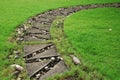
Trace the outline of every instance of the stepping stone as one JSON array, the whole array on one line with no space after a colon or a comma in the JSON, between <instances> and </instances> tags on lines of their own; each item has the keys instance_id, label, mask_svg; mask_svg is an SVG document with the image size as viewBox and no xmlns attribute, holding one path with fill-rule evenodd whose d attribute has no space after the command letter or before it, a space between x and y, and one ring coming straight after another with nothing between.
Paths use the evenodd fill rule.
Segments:
<instances>
[{"instance_id":1,"label":"stepping stone","mask_svg":"<svg viewBox=\"0 0 120 80\"><path fill-rule=\"evenodd\" d=\"M29 34L25 36L31 37L35 37L39 39L45 39L49 38L50 40L50 35L48 34L36 34L38 33L34 34L33 32L33 34Z\"/></svg>"},{"instance_id":2,"label":"stepping stone","mask_svg":"<svg viewBox=\"0 0 120 80\"><path fill-rule=\"evenodd\" d=\"M32 59L35 58L42 58L46 57L57 56L58 55L55 49L56 48L52 48L52 49L47 50L34 56L33 55ZM29 59L31 59L30 57Z\"/></svg>"},{"instance_id":3,"label":"stepping stone","mask_svg":"<svg viewBox=\"0 0 120 80\"><path fill-rule=\"evenodd\" d=\"M42 24L38 22L34 22L31 26L39 28L48 27L49 29L49 26L45 25Z\"/></svg>"},{"instance_id":4,"label":"stepping stone","mask_svg":"<svg viewBox=\"0 0 120 80\"><path fill-rule=\"evenodd\" d=\"M46 17L47 18L45 18L41 17L43 18L39 18L38 17L37 22L41 23L43 22L47 23L45 22L49 23L52 23L53 20Z\"/></svg>"},{"instance_id":5,"label":"stepping stone","mask_svg":"<svg viewBox=\"0 0 120 80\"><path fill-rule=\"evenodd\" d=\"M24 41L45 41L50 39L50 35L40 34L36 34L38 35L33 36L35 35L31 36L24 36Z\"/></svg>"},{"instance_id":6,"label":"stepping stone","mask_svg":"<svg viewBox=\"0 0 120 80\"><path fill-rule=\"evenodd\" d=\"M49 33L47 32L50 31L45 29L47 28L40 28L42 29L38 28L39 29L35 28L29 28L26 32L26 33L31 34L36 34L34 33L39 34Z\"/></svg>"},{"instance_id":7,"label":"stepping stone","mask_svg":"<svg viewBox=\"0 0 120 80\"><path fill-rule=\"evenodd\" d=\"M64 62L62 61L61 61L57 63L53 68L43 75L41 76L39 80L43 80L49 77L51 77L55 75L56 74L62 73L68 70L67 69L67 68Z\"/></svg>"},{"instance_id":8,"label":"stepping stone","mask_svg":"<svg viewBox=\"0 0 120 80\"><path fill-rule=\"evenodd\" d=\"M42 27L32 26L31 28L35 29L42 30L49 32L50 31L50 27Z\"/></svg>"},{"instance_id":9,"label":"stepping stone","mask_svg":"<svg viewBox=\"0 0 120 80\"><path fill-rule=\"evenodd\" d=\"M55 46L52 44L40 44L38 45L26 45L24 46L24 50L25 54L31 53L39 50L45 48L49 46Z\"/></svg>"},{"instance_id":10,"label":"stepping stone","mask_svg":"<svg viewBox=\"0 0 120 80\"><path fill-rule=\"evenodd\" d=\"M41 28L45 27L50 28L52 23L51 24L49 23L50 24L45 24L37 22L35 22L35 23L31 25L34 27L43 27Z\"/></svg>"},{"instance_id":11,"label":"stepping stone","mask_svg":"<svg viewBox=\"0 0 120 80\"><path fill-rule=\"evenodd\" d=\"M50 61L49 61L44 65L40 67L36 70L30 75L30 79L33 78L35 78L35 74L36 76L37 74L43 72L41 73L45 73L44 69L46 68L44 67L51 65L52 63L51 59Z\"/></svg>"},{"instance_id":12,"label":"stepping stone","mask_svg":"<svg viewBox=\"0 0 120 80\"><path fill-rule=\"evenodd\" d=\"M26 66L28 74L31 75L37 70L41 68L49 62L50 61L43 61L41 62L36 62L30 63L26 63Z\"/></svg>"}]
</instances>

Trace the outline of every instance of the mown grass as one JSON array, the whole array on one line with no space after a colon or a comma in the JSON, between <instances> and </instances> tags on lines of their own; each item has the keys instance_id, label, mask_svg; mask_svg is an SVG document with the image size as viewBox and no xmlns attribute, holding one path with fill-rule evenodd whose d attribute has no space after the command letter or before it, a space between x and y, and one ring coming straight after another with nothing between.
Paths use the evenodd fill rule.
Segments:
<instances>
[{"instance_id":1,"label":"mown grass","mask_svg":"<svg viewBox=\"0 0 120 80\"><path fill-rule=\"evenodd\" d=\"M78 58L80 55L84 61L85 62L89 64L90 64L94 65L98 72L99 72L104 76L111 80L118 80L120 79L119 75L120 71L120 44L119 46L120 38L120 22L119 24L120 18L120 9L114 8L102 8L98 9L94 9L81 11L77 13L74 14L65 20L64 31L65 29L65 34L72 45L74 49L75 48L79 54L77 54Z\"/></svg>"},{"instance_id":2,"label":"mown grass","mask_svg":"<svg viewBox=\"0 0 120 80\"><path fill-rule=\"evenodd\" d=\"M55 44L58 51L64 59L66 66L67 64L68 69L69 70L62 74L57 75L59 74L57 74L53 77L46 79L49 80L67 80L65 79L70 80L109 80L109 79L105 77L105 76L98 72L94 65L92 65L88 63L84 62L84 61L78 51L75 49L74 48L67 38L66 37L64 33L63 27L62 23L64 23L64 17L60 16L59 15L53 23L51 29L51 34L52 38L51 42L53 42ZM82 64L76 65L74 64L71 57L70 56L71 54L76 56L80 59L81 63Z\"/></svg>"},{"instance_id":3,"label":"mown grass","mask_svg":"<svg viewBox=\"0 0 120 80\"><path fill-rule=\"evenodd\" d=\"M8 42L9 38L14 34L15 29L18 25L23 23L25 21L30 17L35 15L44 11L46 11L50 9L56 9L54 8L69 6L74 5L78 5L82 4L82 5L86 4L99 3L103 3L116 2L120 2L119 0L99 0L101 1L95 0L74 0L76 1L68 0L48 0L50 1L46 0L8 0L10 1L6 0L1 0L0 3L0 79L5 80L10 80L9 75L12 75L9 73L9 69L8 66L13 63L19 63L17 62L11 61L5 57L8 55L10 47L11 48L16 48L18 45L17 44L12 42L13 43ZM21 63L20 60L19 62Z\"/></svg>"}]
</instances>

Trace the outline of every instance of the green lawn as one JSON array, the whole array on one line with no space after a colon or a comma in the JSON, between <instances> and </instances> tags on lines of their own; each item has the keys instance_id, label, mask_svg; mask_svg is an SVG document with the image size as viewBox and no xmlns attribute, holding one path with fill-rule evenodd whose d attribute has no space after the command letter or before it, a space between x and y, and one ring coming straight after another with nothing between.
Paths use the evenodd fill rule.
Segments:
<instances>
[{"instance_id":1,"label":"green lawn","mask_svg":"<svg viewBox=\"0 0 120 80\"><path fill-rule=\"evenodd\" d=\"M56 8L61 7L75 5L85 4L100 3L118 2L120 2L119 0L98 0L100 1L96 0L73 0L75 1L71 0L48 0L50 1L46 0L1 0L0 3L0 79L5 80L9 80L7 76L8 76L9 73L6 70L10 64L14 63L5 58L8 54L8 52L9 48L14 47L15 44L16 46L16 43L12 43L8 42L9 37L14 34L15 29L17 26L17 25L21 24L25 21L30 17L47 10Z\"/></svg>"},{"instance_id":2,"label":"green lawn","mask_svg":"<svg viewBox=\"0 0 120 80\"><path fill-rule=\"evenodd\" d=\"M97 72L98 71L108 78L108 79L113 80L120 80L120 75L119 77L120 71L120 34L120 9L114 8L101 8L97 9L94 9L81 11L72 15L73 16L68 17L65 21L65 28L64 26L65 33L67 37L71 43L74 48L80 53L75 55L80 56L82 56L82 59L86 62L90 64L92 64L97 68Z\"/></svg>"}]
</instances>

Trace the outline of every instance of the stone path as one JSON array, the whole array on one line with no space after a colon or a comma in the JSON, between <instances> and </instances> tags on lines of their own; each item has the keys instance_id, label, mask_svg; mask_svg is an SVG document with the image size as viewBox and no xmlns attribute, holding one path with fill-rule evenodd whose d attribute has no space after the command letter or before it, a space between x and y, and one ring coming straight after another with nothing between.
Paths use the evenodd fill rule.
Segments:
<instances>
[{"instance_id":1,"label":"stone path","mask_svg":"<svg viewBox=\"0 0 120 80\"><path fill-rule=\"evenodd\" d=\"M54 44L52 43L48 43L50 44L45 44L29 45L25 45L24 48L25 55L24 55L26 66L27 71L30 77L30 79L43 80L51 76L52 76L57 73L62 73L67 70L67 67L64 62L62 57L58 53ZM61 16L65 17L78 11L83 10L96 8L105 7L114 7L118 8L120 7L120 3L109 3L105 4L95 4L80 6L76 6L64 8L60 8L55 10L51 10L46 12L40 13L42 14L37 15L32 18L28 20L26 24L30 24L31 26L30 28L26 28L25 23L23 27L24 28L23 30L21 26L19 29L21 30L22 29L24 33L25 34L19 35L18 41L31 41L29 42L39 41L44 42L51 39L50 32L50 28L52 23L57 16Z\"/></svg>"}]
</instances>

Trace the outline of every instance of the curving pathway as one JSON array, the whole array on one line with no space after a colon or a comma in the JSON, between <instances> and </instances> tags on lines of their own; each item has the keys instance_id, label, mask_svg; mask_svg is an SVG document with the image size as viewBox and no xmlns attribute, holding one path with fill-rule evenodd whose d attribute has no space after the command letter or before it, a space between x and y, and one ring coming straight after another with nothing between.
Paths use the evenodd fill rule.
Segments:
<instances>
[{"instance_id":1,"label":"curving pathway","mask_svg":"<svg viewBox=\"0 0 120 80\"><path fill-rule=\"evenodd\" d=\"M17 31L19 34L17 36L17 41L19 42L23 41L27 41L31 42L38 41L44 42L51 39L50 32L50 28L52 23L55 19L57 16L61 16L65 17L70 15L78 11L83 10L92 9L97 8L110 7L120 8L120 3L108 3L104 4L94 4L78 6L69 7L65 8L61 8L44 12L35 16L27 21L28 22L19 27ZM25 45L24 48L25 55L24 55L26 66L27 71L30 77L30 79L43 80L51 76L52 76L57 73L62 73L67 70L67 67L64 62L62 57L58 53L54 44L52 43L48 43L50 44L45 44L29 45ZM30 25L30 27L26 27L29 25Z\"/></svg>"}]
</instances>

